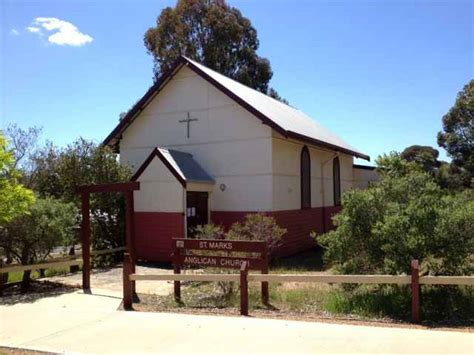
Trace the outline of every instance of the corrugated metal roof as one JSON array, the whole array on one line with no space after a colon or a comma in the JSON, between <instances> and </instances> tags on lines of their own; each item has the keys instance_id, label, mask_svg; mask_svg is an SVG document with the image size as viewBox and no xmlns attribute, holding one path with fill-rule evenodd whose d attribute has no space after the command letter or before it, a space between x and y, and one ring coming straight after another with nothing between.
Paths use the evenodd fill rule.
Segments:
<instances>
[{"instance_id":1,"label":"corrugated metal roof","mask_svg":"<svg viewBox=\"0 0 474 355\"><path fill-rule=\"evenodd\" d=\"M174 150L170 150L165 148L158 147L157 149L181 177L187 182L198 182L213 183L215 182L213 178L194 160L191 154Z\"/></svg>"},{"instance_id":2,"label":"corrugated metal roof","mask_svg":"<svg viewBox=\"0 0 474 355\"><path fill-rule=\"evenodd\" d=\"M188 58L184 58L234 94L246 102L286 131L292 132L340 147L350 151L365 155L353 147L329 130L301 111L285 104L262 93L214 71Z\"/></svg>"}]
</instances>

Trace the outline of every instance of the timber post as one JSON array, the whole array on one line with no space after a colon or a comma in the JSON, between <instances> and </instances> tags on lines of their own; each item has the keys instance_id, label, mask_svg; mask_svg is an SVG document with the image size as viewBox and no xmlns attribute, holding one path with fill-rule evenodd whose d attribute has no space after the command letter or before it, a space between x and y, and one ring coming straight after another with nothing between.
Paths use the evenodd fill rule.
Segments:
<instances>
[{"instance_id":1,"label":"timber post","mask_svg":"<svg viewBox=\"0 0 474 355\"><path fill-rule=\"evenodd\" d=\"M130 276L133 272L132 271L132 261L131 257L129 253L124 253L123 266L123 308L126 310L132 310L133 296L132 281L130 280Z\"/></svg>"},{"instance_id":2,"label":"timber post","mask_svg":"<svg viewBox=\"0 0 474 355\"><path fill-rule=\"evenodd\" d=\"M82 255L83 260L82 275L82 286L83 290L90 290L90 273L91 269L90 250L91 239L90 224L90 196L88 192L81 192L81 208L82 212L81 233Z\"/></svg>"},{"instance_id":3,"label":"timber post","mask_svg":"<svg viewBox=\"0 0 474 355\"><path fill-rule=\"evenodd\" d=\"M181 303L181 284L179 280L175 280L177 281L174 281L174 298L176 302ZM181 272L180 266L178 263L174 263L173 266L174 274L180 274Z\"/></svg>"},{"instance_id":4,"label":"timber post","mask_svg":"<svg viewBox=\"0 0 474 355\"><path fill-rule=\"evenodd\" d=\"M240 274L240 314L244 316L248 316L248 308L249 304L248 299L248 264L245 260L241 265Z\"/></svg>"},{"instance_id":5,"label":"timber post","mask_svg":"<svg viewBox=\"0 0 474 355\"><path fill-rule=\"evenodd\" d=\"M261 300L263 305L268 306L269 304L269 283L267 282L262 282L261 285ZM268 274L268 251L266 243L262 254L264 265L261 273L264 274Z\"/></svg>"},{"instance_id":6,"label":"timber post","mask_svg":"<svg viewBox=\"0 0 474 355\"><path fill-rule=\"evenodd\" d=\"M420 294L419 271L419 260L411 260L411 282L412 304L412 321L415 323L420 323L421 319L420 310Z\"/></svg>"},{"instance_id":7,"label":"timber post","mask_svg":"<svg viewBox=\"0 0 474 355\"><path fill-rule=\"evenodd\" d=\"M136 254L134 244L134 200L133 191L125 191L126 205L126 248L131 260L131 272L135 273ZM131 281L132 292L134 298L137 298L136 292L135 281Z\"/></svg>"}]
</instances>

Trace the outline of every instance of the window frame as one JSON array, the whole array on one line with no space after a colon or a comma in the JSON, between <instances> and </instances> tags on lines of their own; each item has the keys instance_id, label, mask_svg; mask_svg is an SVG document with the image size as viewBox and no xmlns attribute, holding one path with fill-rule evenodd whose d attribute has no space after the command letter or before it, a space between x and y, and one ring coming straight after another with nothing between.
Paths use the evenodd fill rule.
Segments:
<instances>
[{"instance_id":1,"label":"window frame","mask_svg":"<svg viewBox=\"0 0 474 355\"><path fill-rule=\"evenodd\" d=\"M301 209L311 209L311 157L310 152L307 146L304 146L301 151L300 158L300 186L301 190L300 193ZM304 196L305 192L304 184L305 178L308 180L308 184L307 191L308 196ZM305 171L304 158L307 155L307 171ZM304 175L307 174L307 178L306 175Z\"/></svg>"},{"instance_id":2,"label":"window frame","mask_svg":"<svg viewBox=\"0 0 474 355\"><path fill-rule=\"evenodd\" d=\"M340 162L339 158L337 155L333 160L333 202L334 206L341 206L342 193L341 184ZM337 174L337 182L336 179L336 172Z\"/></svg>"}]
</instances>

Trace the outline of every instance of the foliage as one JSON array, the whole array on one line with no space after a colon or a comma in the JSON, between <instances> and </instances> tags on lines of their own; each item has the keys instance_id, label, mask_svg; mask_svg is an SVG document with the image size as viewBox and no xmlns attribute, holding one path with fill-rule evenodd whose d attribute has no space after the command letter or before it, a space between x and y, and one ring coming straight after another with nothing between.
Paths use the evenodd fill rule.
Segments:
<instances>
[{"instance_id":1,"label":"foliage","mask_svg":"<svg viewBox=\"0 0 474 355\"><path fill-rule=\"evenodd\" d=\"M334 314L349 314L364 318L389 318L407 321L411 321L411 293L408 287L404 286L390 285L381 286L367 285L355 289L350 292L342 289L335 290L329 294L324 306L326 310ZM462 325L472 325L474 321L474 291L473 287L445 286L430 286L424 285L421 290L421 311L424 322L443 324Z\"/></svg>"},{"instance_id":2,"label":"foliage","mask_svg":"<svg viewBox=\"0 0 474 355\"><path fill-rule=\"evenodd\" d=\"M281 245L281 238L286 233L286 229L280 228L273 217L266 216L263 214L255 213L247 215L244 222L238 222L233 224L228 232L225 234L223 227L211 224L199 226L195 229L195 239L220 239L237 240L260 241L267 241L269 256L274 250ZM229 299L234 296L235 286L234 282L217 282L225 299ZM210 272L227 272L220 269L208 268ZM212 252L212 255L226 255L227 252ZM207 252L201 252L204 256Z\"/></svg>"},{"instance_id":3,"label":"foliage","mask_svg":"<svg viewBox=\"0 0 474 355\"><path fill-rule=\"evenodd\" d=\"M153 55L155 79L159 78L164 72L168 71L179 56L184 55L222 74L264 93L269 92L269 82L273 74L268 60L257 55L259 44L256 31L248 18L244 17L238 9L230 6L223 0L179 0L174 8L170 7L165 8L157 18L156 26L148 29L144 37L144 42L149 54ZM272 90L273 96L279 98L275 90Z\"/></svg>"},{"instance_id":4,"label":"foliage","mask_svg":"<svg viewBox=\"0 0 474 355\"><path fill-rule=\"evenodd\" d=\"M471 80L457 96L455 104L443 118L443 131L438 133L438 144L442 147L446 149L448 153L452 158L455 165L465 170L469 173L470 179L474 178L474 80Z\"/></svg>"},{"instance_id":5,"label":"foliage","mask_svg":"<svg viewBox=\"0 0 474 355\"><path fill-rule=\"evenodd\" d=\"M429 146L424 146L414 145L406 148L399 156L407 161L415 163L421 170L426 172L433 176L438 185L444 189L448 189L452 191L461 191L469 187L471 178L466 170L461 168L454 164L438 160L439 151Z\"/></svg>"},{"instance_id":6,"label":"foliage","mask_svg":"<svg viewBox=\"0 0 474 355\"><path fill-rule=\"evenodd\" d=\"M28 208L34 201L34 196L32 191L26 188L19 183L20 174L18 172L15 168L15 162L14 153L7 148L7 141L2 133L0 131L0 229L14 218L27 212Z\"/></svg>"},{"instance_id":7,"label":"foliage","mask_svg":"<svg viewBox=\"0 0 474 355\"><path fill-rule=\"evenodd\" d=\"M30 168L31 159L37 145L38 138L42 130L41 128L35 127L30 127L27 129L23 129L15 124L9 124L5 130L5 134L9 142L9 145L14 155L14 168L23 172L23 176ZM28 185L28 181L23 183Z\"/></svg>"},{"instance_id":8,"label":"foliage","mask_svg":"<svg viewBox=\"0 0 474 355\"><path fill-rule=\"evenodd\" d=\"M438 159L439 155L439 151L429 146L412 145L408 147L401 153L401 157L408 161L412 161L417 163L422 167L424 171L428 172L432 172L441 165Z\"/></svg>"},{"instance_id":9,"label":"foliage","mask_svg":"<svg viewBox=\"0 0 474 355\"><path fill-rule=\"evenodd\" d=\"M381 181L367 190L350 190L343 197L343 208L341 213L333 218L337 229L318 238L319 243L325 248L325 261L344 273L381 273L398 274L410 272L410 261L415 258L421 261L422 269L433 274L469 274L473 269L469 258L474 252L474 199L471 191L452 196L446 195L436 183L433 178L413 162L408 162L398 154L379 157L378 164L381 169Z\"/></svg>"},{"instance_id":10,"label":"foliage","mask_svg":"<svg viewBox=\"0 0 474 355\"><path fill-rule=\"evenodd\" d=\"M99 146L90 141L81 138L61 150L50 143L38 151L33 158L33 169L31 173L31 183L34 190L41 196L49 196L73 203L78 207L80 203L80 197L75 190L82 185L129 181L131 173L128 168L120 165L116 154L107 147ZM98 193L91 194L90 207L91 213L92 239L93 247L97 249L111 248L123 245L125 238L125 229L124 200L122 195L118 193Z\"/></svg>"},{"instance_id":11,"label":"foliage","mask_svg":"<svg viewBox=\"0 0 474 355\"><path fill-rule=\"evenodd\" d=\"M225 239L225 233L223 227L219 225L215 225L211 223L204 225L198 225L194 230L196 239Z\"/></svg>"},{"instance_id":12,"label":"foliage","mask_svg":"<svg viewBox=\"0 0 474 355\"><path fill-rule=\"evenodd\" d=\"M38 198L28 211L29 212L18 216L8 223L0 235L0 246L7 254L11 256L23 265L31 264L45 259L51 252L56 247L69 244L74 234L73 228L76 223L77 210L72 203L65 203L55 199L49 198ZM25 290L28 286L30 273L25 271L25 276L23 280Z\"/></svg>"},{"instance_id":13,"label":"foliage","mask_svg":"<svg viewBox=\"0 0 474 355\"><path fill-rule=\"evenodd\" d=\"M267 241L268 251L270 255L282 244L282 237L287 231L286 229L279 227L274 218L260 213L247 214L244 222L237 222L232 225L226 236L227 239L257 241Z\"/></svg>"}]
</instances>

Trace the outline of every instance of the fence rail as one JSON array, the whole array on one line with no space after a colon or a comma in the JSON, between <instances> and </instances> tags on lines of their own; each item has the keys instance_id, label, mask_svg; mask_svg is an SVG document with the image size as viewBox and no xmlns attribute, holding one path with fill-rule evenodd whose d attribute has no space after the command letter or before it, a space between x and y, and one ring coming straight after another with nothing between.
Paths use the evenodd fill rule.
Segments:
<instances>
[{"instance_id":1,"label":"fence rail","mask_svg":"<svg viewBox=\"0 0 474 355\"><path fill-rule=\"evenodd\" d=\"M411 276L377 275L309 275L287 274L253 274L248 274L248 282L294 282L317 283L342 284L346 283L353 284L392 284L407 285L411 284ZM129 279L133 281L234 281L236 282L240 280L240 274L234 274L151 274L147 275L141 274L131 274ZM474 286L474 276L420 276L419 283L423 285L457 285Z\"/></svg>"},{"instance_id":2,"label":"fence rail","mask_svg":"<svg viewBox=\"0 0 474 355\"><path fill-rule=\"evenodd\" d=\"M5 267L0 268L0 273L21 272L23 271L34 270L52 268L72 266L76 265L80 265L84 262L81 260L72 260L68 261L62 261L42 263L38 264L26 265L17 265Z\"/></svg>"},{"instance_id":3,"label":"fence rail","mask_svg":"<svg viewBox=\"0 0 474 355\"><path fill-rule=\"evenodd\" d=\"M129 278L132 281L145 281L143 280L152 281L232 281L236 282L240 280L240 274L157 274L149 275L135 274L131 274Z\"/></svg>"},{"instance_id":4,"label":"fence rail","mask_svg":"<svg viewBox=\"0 0 474 355\"><path fill-rule=\"evenodd\" d=\"M29 265L15 264L8 264L5 266L0 267L0 274L2 273L19 272L23 271L43 269L81 265L83 264L82 253L78 254L50 259L42 263L33 264ZM92 251L90 255L102 255L121 251L125 251L126 247L120 247L116 248Z\"/></svg>"},{"instance_id":5,"label":"fence rail","mask_svg":"<svg viewBox=\"0 0 474 355\"><path fill-rule=\"evenodd\" d=\"M474 286L474 276L421 276L419 282L420 284L425 285L459 285Z\"/></svg>"},{"instance_id":6,"label":"fence rail","mask_svg":"<svg viewBox=\"0 0 474 355\"><path fill-rule=\"evenodd\" d=\"M309 282L324 283L341 284L345 283L362 284L411 284L411 276L376 275L309 275L287 274L248 274L248 281L269 282Z\"/></svg>"}]
</instances>

